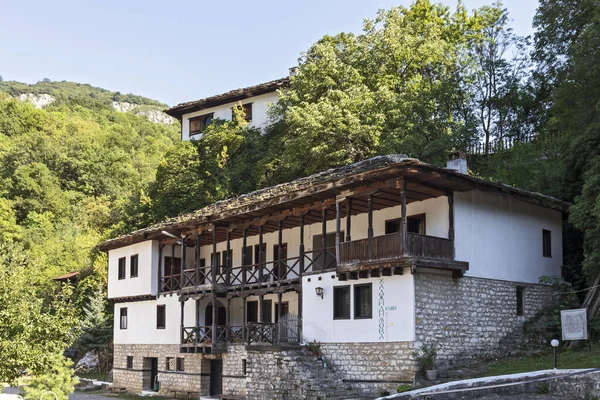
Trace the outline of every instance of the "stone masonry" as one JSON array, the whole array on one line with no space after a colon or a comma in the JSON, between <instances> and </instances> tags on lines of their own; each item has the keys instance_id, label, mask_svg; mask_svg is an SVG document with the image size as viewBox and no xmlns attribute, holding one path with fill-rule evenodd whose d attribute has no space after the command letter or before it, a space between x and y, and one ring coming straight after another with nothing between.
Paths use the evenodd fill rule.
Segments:
<instances>
[{"instance_id":1,"label":"stone masonry","mask_svg":"<svg viewBox=\"0 0 600 400\"><path fill-rule=\"evenodd\" d=\"M223 377L222 381L223 389L223 394L232 395L246 395L246 383L247 375L244 374L244 363L246 363L246 372L248 369L248 354L245 345L228 345L227 352L222 355L223 361Z\"/></svg>"},{"instance_id":2,"label":"stone masonry","mask_svg":"<svg viewBox=\"0 0 600 400\"><path fill-rule=\"evenodd\" d=\"M506 281L469 277L454 279L448 275L429 273L416 273L415 278L415 310L416 320L415 331L416 337L415 348L423 343L436 345L438 352L438 367L444 368L453 365L467 364L470 360L507 355L518 351L519 346L523 343L522 328L524 322L535 315L538 310L553 302L553 289L549 286L534 284L523 284ZM522 316L517 315L517 287L523 288L524 311Z\"/></svg>"}]
</instances>

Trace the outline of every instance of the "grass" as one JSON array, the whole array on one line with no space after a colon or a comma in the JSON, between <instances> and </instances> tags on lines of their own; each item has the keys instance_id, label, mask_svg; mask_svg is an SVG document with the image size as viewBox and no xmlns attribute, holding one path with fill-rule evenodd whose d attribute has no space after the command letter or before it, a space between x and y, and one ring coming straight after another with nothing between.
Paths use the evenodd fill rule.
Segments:
<instances>
[{"instance_id":1,"label":"grass","mask_svg":"<svg viewBox=\"0 0 600 400\"><path fill-rule=\"evenodd\" d=\"M539 370L552 369L554 364L552 350L550 349L541 354L536 356L514 358L510 358L492 362L487 365L485 371L482 376L491 376L527 372ZM582 345L573 349L565 350L558 350L557 357L558 358L557 367L563 369L600 368L600 344L594 344L591 348L587 345Z\"/></svg>"}]
</instances>

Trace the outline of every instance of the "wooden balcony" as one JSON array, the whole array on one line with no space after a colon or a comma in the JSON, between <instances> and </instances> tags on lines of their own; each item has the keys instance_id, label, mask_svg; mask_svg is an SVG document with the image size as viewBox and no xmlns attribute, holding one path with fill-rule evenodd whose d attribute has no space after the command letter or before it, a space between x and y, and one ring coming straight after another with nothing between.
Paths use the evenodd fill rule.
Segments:
<instances>
[{"instance_id":1,"label":"wooden balcony","mask_svg":"<svg viewBox=\"0 0 600 400\"><path fill-rule=\"evenodd\" d=\"M402 232L390 234L340 243L339 248L340 259L337 271L342 273L341 278L346 278L345 273L350 272L375 270L379 271L382 267L427 266L438 268L443 268L462 273L468 269L468 263L454 261L454 242L449 239L412 233L407 233L407 238L403 241Z\"/></svg>"}]
</instances>

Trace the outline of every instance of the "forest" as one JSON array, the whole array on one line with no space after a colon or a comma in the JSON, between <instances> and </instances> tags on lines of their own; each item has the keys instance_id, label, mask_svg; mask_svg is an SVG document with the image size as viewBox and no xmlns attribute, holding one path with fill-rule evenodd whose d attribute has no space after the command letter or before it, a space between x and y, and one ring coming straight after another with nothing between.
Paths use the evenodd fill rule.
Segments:
<instances>
[{"instance_id":1,"label":"forest","mask_svg":"<svg viewBox=\"0 0 600 400\"><path fill-rule=\"evenodd\" d=\"M593 316L600 314L600 225L600 4L594 0L541 0L533 22L534 37L521 37L512 32L510 13L497 2L470 12L461 5L453 9L425 0L417 0L410 6L381 10L374 19L365 20L362 32L324 36L299 56L297 73L270 112L270 124L262 131L249 127L239 113L233 121L214 121L197 142L178 141L179 126L151 123L142 116L118 112L109 106L113 100L149 106L163 106L157 102L137 96L120 94L71 83L40 82L34 89L10 81L0 84L0 159L0 324L11 328L0 332L0 351L9 361L0 367L0 381L14 381L24 369L34 374L44 374L67 346L78 346L82 351L102 349L110 340L111 309L105 303L106 257L94 249L100 241L201 207L219 200L381 154L400 153L443 166L449 152L462 151L469 153L470 174L554 196L572 203L565 229L564 276L576 290L587 289L574 301L588 305ZM41 110L11 97L24 92L47 93L50 84L57 101ZM80 271L80 282L71 297L58 289L52 278L69 271ZM600 318L590 321L600 332Z\"/></svg>"}]
</instances>

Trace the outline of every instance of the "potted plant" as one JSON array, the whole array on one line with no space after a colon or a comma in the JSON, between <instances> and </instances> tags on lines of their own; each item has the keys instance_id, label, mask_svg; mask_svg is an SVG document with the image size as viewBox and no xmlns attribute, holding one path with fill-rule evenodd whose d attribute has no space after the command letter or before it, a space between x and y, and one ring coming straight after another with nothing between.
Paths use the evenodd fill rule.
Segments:
<instances>
[{"instance_id":1,"label":"potted plant","mask_svg":"<svg viewBox=\"0 0 600 400\"><path fill-rule=\"evenodd\" d=\"M414 350L414 356L422 371L424 371L426 376L428 380L437 380L437 371L435 368L435 363L437 355L437 350L435 345L431 345L423 344L420 349Z\"/></svg>"},{"instance_id":2,"label":"potted plant","mask_svg":"<svg viewBox=\"0 0 600 400\"><path fill-rule=\"evenodd\" d=\"M314 341L308 343L307 348L313 355L318 357L320 354L320 343L315 340L312 340Z\"/></svg>"}]
</instances>

